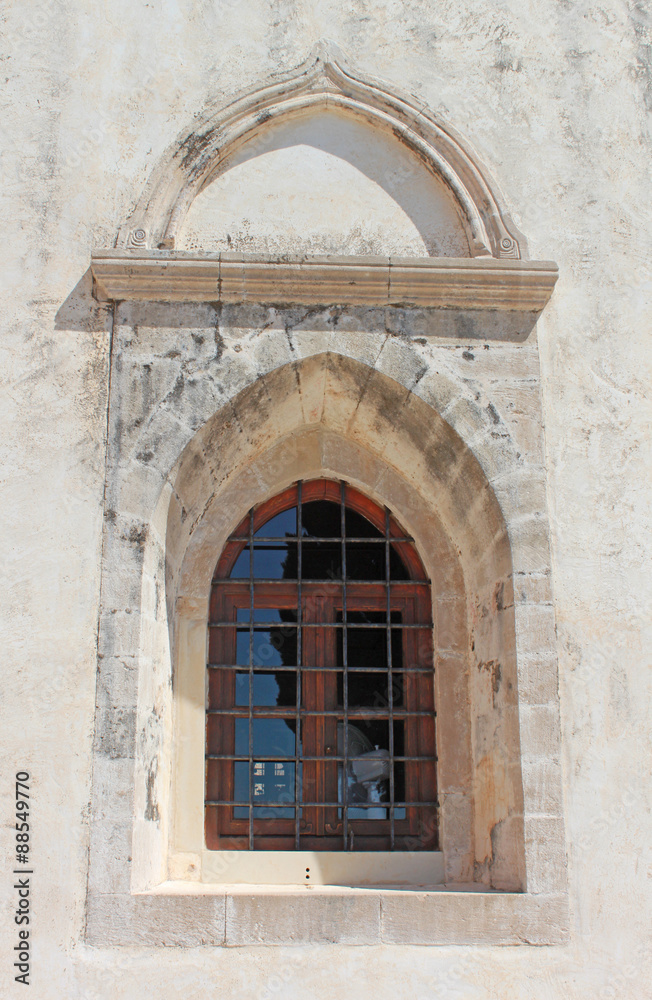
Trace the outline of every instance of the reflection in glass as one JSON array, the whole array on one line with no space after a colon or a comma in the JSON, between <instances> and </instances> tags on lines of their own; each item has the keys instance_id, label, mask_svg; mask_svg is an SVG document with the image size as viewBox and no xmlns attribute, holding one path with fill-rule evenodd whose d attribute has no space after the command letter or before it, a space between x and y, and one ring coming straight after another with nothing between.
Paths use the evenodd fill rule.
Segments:
<instances>
[{"instance_id":1,"label":"reflection in glass","mask_svg":"<svg viewBox=\"0 0 652 1000\"><path fill-rule=\"evenodd\" d=\"M252 765L251 788L251 801L254 806L262 807L255 809L254 814L258 819L273 818L292 818L295 810L285 807L264 807L263 803L295 803L295 762L277 761L264 761L254 760ZM250 800L249 773L249 764L245 762L236 762L234 766L234 800L246 802ZM246 818L237 816L238 806L234 810L235 818Z\"/></svg>"},{"instance_id":2,"label":"reflection in glass","mask_svg":"<svg viewBox=\"0 0 652 1000\"><path fill-rule=\"evenodd\" d=\"M253 723L253 755L257 757L295 757L295 742L294 721L282 719L266 719L254 718ZM249 718L235 718L235 756L249 756Z\"/></svg>"},{"instance_id":3,"label":"reflection in glass","mask_svg":"<svg viewBox=\"0 0 652 1000\"><path fill-rule=\"evenodd\" d=\"M253 705L257 707L264 706L294 706L296 702L296 675L292 672L287 672L287 677L271 672L253 672ZM235 706L240 707L247 707L249 703L249 673L238 673L236 674L235 695ZM278 680L282 679L281 685Z\"/></svg>"},{"instance_id":4,"label":"reflection in glass","mask_svg":"<svg viewBox=\"0 0 652 1000\"><path fill-rule=\"evenodd\" d=\"M254 667L268 667L286 665L295 665L297 646L296 626L287 625L280 628L265 629L255 628L251 634L249 629L238 629L236 640L236 665L249 666L250 641L252 650L252 663Z\"/></svg>"},{"instance_id":5,"label":"reflection in glass","mask_svg":"<svg viewBox=\"0 0 652 1000\"><path fill-rule=\"evenodd\" d=\"M249 754L249 719L236 718L235 723L235 755L247 757Z\"/></svg>"},{"instance_id":6,"label":"reflection in glass","mask_svg":"<svg viewBox=\"0 0 652 1000\"><path fill-rule=\"evenodd\" d=\"M250 574L250 562L249 549L246 545L240 554L237 558L230 574L230 578L234 579L249 578Z\"/></svg>"},{"instance_id":7,"label":"reflection in glass","mask_svg":"<svg viewBox=\"0 0 652 1000\"><path fill-rule=\"evenodd\" d=\"M338 765L338 800L343 803L345 793L349 819L385 819L389 817L391 759L389 751L389 719L358 721L347 724L346 794L343 778L344 761ZM396 759L393 763L394 783L394 803L405 802L405 762ZM404 756L404 721L394 720L394 757ZM338 726L338 756L344 756L344 721L339 721ZM405 807L400 805L394 809L394 819L404 819L406 815Z\"/></svg>"},{"instance_id":8,"label":"reflection in glass","mask_svg":"<svg viewBox=\"0 0 652 1000\"><path fill-rule=\"evenodd\" d=\"M295 757L295 731L285 719L253 719L253 754L257 757Z\"/></svg>"},{"instance_id":9,"label":"reflection in glass","mask_svg":"<svg viewBox=\"0 0 652 1000\"><path fill-rule=\"evenodd\" d=\"M292 623L297 621L297 614L296 609L286 609L258 607L254 608L253 619L254 623ZM249 622L251 618L249 606L237 609L237 622Z\"/></svg>"},{"instance_id":10,"label":"reflection in glass","mask_svg":"<svg viewBox=\"0 0 652 1000\"><path fill-rule=\"evenodd\" d=\"M349 806L348 813L349 819L385 819L389 816L387 808L381 804L389 801L389 782L390 768L389 751L387 746L374 745L368 737L360 728L350 723L345 727L344 722L339 722L337 728L338 756L343 756L345 751L345 731L347 756L345 778L344 777L344 761L338 765L338 798L340 802L346 801ZM363 807L355 808L356 804Z\"/></svg>"},{"instance_id":11,"label":"reflection in glass","mask_svg":"<svg viewBox=\"0 0 652 1000\"><path fill-rule=\"evenodd\" d=\"M289 542L284 544L278 543L263 544L255 543L253 553L253 569L254 577L261 579L296 579L296 542Z\"/></svg>"},{"instance_id":12,"label":"reflection in glass","mask_svg":"<svg viewBox=\"0 0 652 1000\"><path fill-rule=\"evenodd\" d=\"M255 532L254 537L277 538L284 538L287 536L296 536L297 532L297 512L296 507L292 507L276 515L271 518Z\"/></svg>"}]
</instances>

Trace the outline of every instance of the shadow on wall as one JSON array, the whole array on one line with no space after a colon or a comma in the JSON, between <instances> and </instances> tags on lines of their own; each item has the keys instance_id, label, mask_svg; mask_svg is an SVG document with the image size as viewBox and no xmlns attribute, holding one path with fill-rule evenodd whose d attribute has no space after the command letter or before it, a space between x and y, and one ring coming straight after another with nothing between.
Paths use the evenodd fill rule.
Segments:
<instances>
[{"instance_id":1,"label":"shadow on wall","mask_svg":"<svg viewBox=\"0 0 652 1000\"><path fill-rule=\"evenodd\" d=\"M144 301L125 304L130 312L130 320L145 328L194 329L204 324L215 331L216 337L231 336L242 338L242 332L255 333L276 325L308 332L325 332L346 325L347 329L415 339L429 337L467 342L524 342L533 330L539 316L536 312L484 310L351 306L342 307L334 305L315 308L288 304L285 308L259 303L248 303L224 305L220 302L156 303ZM61 331L100 332L110 328L114 302L99 302L94 298L92 273L90 267L82 276L60 307L55 318L55 329ZM122 308L118 303L117 322Z\"/></svg>"}]
</instances>

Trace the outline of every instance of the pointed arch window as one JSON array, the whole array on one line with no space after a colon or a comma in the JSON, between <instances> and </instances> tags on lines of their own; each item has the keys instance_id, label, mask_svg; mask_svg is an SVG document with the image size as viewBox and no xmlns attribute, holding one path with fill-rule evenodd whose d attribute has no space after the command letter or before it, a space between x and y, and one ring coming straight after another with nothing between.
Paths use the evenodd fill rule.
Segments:
<instances>
[{"instance_id":1,"label":"pointed arch window","mask_svg":"<svg viewBox=\"0 0 652 1000\"><path fill-rule=\"evenodd\" d=\"M438 850L437 797L430 584L413 542L388 511L346 483L321 479L297 483L249 512L226 543L213 577L210 606L207 698L205 830L207 847L212 850L399 851Z\"/></svg>"}]
</instances>

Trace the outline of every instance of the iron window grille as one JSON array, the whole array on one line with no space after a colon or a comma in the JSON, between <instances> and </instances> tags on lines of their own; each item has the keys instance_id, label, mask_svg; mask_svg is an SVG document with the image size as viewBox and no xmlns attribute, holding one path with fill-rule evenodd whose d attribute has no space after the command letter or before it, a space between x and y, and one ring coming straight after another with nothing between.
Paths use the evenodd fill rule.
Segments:
<instances>
[{"instance_id":1,"label":"iron window grille","mask_svg":"<svg viewBox=\"0 0 652 1000\"><path fill-rule=\"evenodd\" d=\"M252 509L228 539L213 576L210 605L207 701L205 829L208 849L394 851L438 849L432 633L430 584L413 542L390 514L350 485L322 479L297 483L270 500Z\"/></svg>"}]
</instances>

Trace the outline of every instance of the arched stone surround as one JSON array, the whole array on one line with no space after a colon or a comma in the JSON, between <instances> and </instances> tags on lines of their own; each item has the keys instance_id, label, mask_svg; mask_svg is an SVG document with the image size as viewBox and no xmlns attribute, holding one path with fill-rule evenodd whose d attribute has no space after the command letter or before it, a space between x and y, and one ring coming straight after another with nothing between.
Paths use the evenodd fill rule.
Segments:
<instances>
[{"instance_id":1,"label":"arched stone surround","mask_svg":"<svg viewBox=\"0 0 652 1000\"><path fill-rule=\"evenodd\" d=\"M450 878L527 890L525 908L562 898L565 886L563 833L558 787L558 714L540 433L536 348L504 346L476 352L380 333L370 315L368 330L357 313L321 313L127 303L117 307L108 475L89 906L92 926L107 928L108 910L124 897L122 915L143 911L130 892L151 892L170 876L193 882L191 851L168 862L179 832L170 791L174 759L174 700L183 679L171 669L181 643L196 643L204 656L206 594L190 582L209 577L220 542L245 508L295 478L319 472L347 478L390 506L414 535L439 591L435 606L438 702L467 704L469 765L451 778L441 820ZM428 904L410 933L397 929L398 940L437 940L431 921L440 904ZM518 909L500 918L499 940L512 940L521 917ZM200 902L177 904L211 910L220 904L202 894ZM120 819L108 787L124 788ZM439 718L439 737L443 739L446 719ZM441 691L449 669L450 690ZM498 903L482 904L488 915Z\"/></svg>"},{"instance_id":2,"label":"arched stone surround","mask_svg":"<svg viewBox=\"0 0 652 1000\"><path fill-rule=\"evenodd\" d=\"M232 404L239 421L233 422L231 408L217 413L194 437L171 478L175 487L170 502L164 550L174 550L176 559L167 563L168 621L183 629L206 622L212 572L226 538L250 504L262 502L297 479L321 475L345 478L382 503L387 503L415 538L433 583L438 721L439 786L442 803L442 836L448 882L483 881L501 888L523 888L522 792L520 778L511 559L508 539L499 507L476 460L449 426L420 399L409 399L401 385L355 361L325 354L277 369L238 395ZM497 629L474 630L476 671L470 671L470 644L467 622L481 608L501 622ZM196 684L203 719L204 656L195 665L200 672ZM234 449L238 454L237 464L221 459ZM195 774L203 775L203 759L194 761ZM201 473L202 466L211 469L208 478Z\"/></svg>"}]
</instances>

